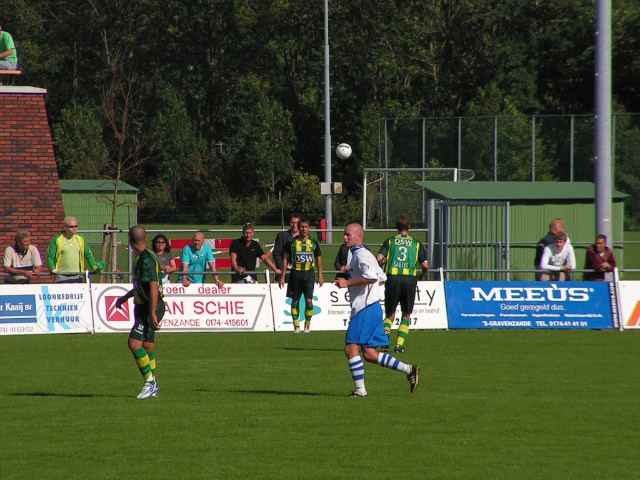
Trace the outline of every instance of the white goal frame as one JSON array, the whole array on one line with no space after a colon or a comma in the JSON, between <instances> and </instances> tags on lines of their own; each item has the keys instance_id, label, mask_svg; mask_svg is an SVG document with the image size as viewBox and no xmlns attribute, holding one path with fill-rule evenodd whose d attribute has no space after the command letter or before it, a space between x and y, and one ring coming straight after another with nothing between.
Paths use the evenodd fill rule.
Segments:
<instances>
[{"instance_id":1,"label":"white goal frame","mask_svg":"<svg viewBox=\"0 0 640 480\"><path fill-rule=\"evenodd\" d=\"M381 181L385 178L387 173L393 173L414 172L423 173L422 180L425 181L425 174L438 172L451 173L450 181L456 182L463 181L468 181L474 178L475 174L472 170L455 168L365 168L363 171L363 191L362 224L364 229L367 230L367 182L369 174L374 173L383 174L380 178L375 180L375 182ZM388 213L389 210L388 187L385 192L385 208ZM423 189L423 209L426 209L426 200ZM384 231L387 229L368 229L375 232L377 230Z\"/></svg>"}]
</instances>

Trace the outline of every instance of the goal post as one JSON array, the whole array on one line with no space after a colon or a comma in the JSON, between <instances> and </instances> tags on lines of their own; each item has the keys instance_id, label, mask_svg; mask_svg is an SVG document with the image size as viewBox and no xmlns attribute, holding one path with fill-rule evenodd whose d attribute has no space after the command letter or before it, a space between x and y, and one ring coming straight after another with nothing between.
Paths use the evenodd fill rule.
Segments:
<instances>
[{"instance_id":1,"label":"goal post","mask_svg":"<svg viewBox=\"0 0 640 480\"><path fill-rule=\"evenodd\" d=\"M395 226L395 217L400 213L407 213L412 217L413 228L427 228L427 205L426 190L415 182L422 181L451 181L456 182L472 180L475 175L473 171L468 169L448 168L365 168L363 172L363 201L362 224L365 229L387 229Z\"/></svg>"}]
</instances>

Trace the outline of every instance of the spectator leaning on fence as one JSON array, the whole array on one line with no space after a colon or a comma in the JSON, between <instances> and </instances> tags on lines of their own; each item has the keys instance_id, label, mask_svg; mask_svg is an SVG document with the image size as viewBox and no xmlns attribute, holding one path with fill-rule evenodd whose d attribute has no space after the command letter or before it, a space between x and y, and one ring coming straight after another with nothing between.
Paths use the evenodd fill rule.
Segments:
<instances>
[{"instance_id":1,"label":"spectator leaning on fence","mask_svg":"<svg viewBox=\"0 0 640 480\"><path fill-rule=\"evenodd\" d=\"M83 271L90 270L93 272L97 272L99 268L95 261L91 251L83 235L77 232L78 226L78 220L74 217L69 216L64 219L64 227L63 232L56 234L52 239L49 245L47 253L47 265L50 271L56 275L53 283L80 283L84 281Z\"/></svg>"},{"instance_id":2,"label":"spectator leaning on fence","mask_svg":"<svg viewBox=\"0 0 640 480\"><path fill-rule=\"evenodd\" d=\"M243 232L241 237L232 241L229 250L233 273L232 278L232 283L257 283L257 277L255 273L251 274L245 273L248 271L255 271L257 267L257 259L260 259L277 274L282 273L266 255L257 241L253 240L255 232L254 226L250 223L246 223L243 227Z\"/></svg>"},{"instance_id":3,"label":"spectator leaning on fence","mask_svg":"<svg viewBox=\"0 0 640 480\"><path fill-rule=\"evenodd\" d=\"M543 253L540 265L540 269L549 271L548 273L544 273L540 276L543 281L561 281L570 280L570 271L576 268L576 262L574 252L571 244L567 243L567 235L563 232L559 232L554 235L554 243L545 247Z\"/></svg>"},{"instance_id":4,"label":"spectator leaning on fence","mask_svg":"<svg viewBox=\"0 0 640 480\"><path fill-rule=\"evenodd\" d=\"M554 244L554 235L559 232L564 232L564 222L562 218L557 218L549 223L549 232L544 237L540 239L536 246L536 252L534 260L534 269L541 269L540 265L544 248L549 245ZM541 273L535 273L535 279L540 282L541 278ZM570 243L568 236L566 243Z\"/></svg>"},{"instance_id":5,"label":"spectator leaning on fence","mask_svg":"<svg viewBox=\"0 0 640 480\"><path fill-rule=\"evenodd\" d=\"M31 283L32 278L37 278L40 272L42 264L40 254L37 248L31 244L30 233L27 231L19 231L15 237L15 244L5 249L3 266L6 273L11 274L4 278L5 283L10 284L26 284Z\"/></svg>"},{"instance_id":6,"label":"spectator leaning on fence","mask_svg":"<svg viewBox=\"0 0 640 480\"><path fill-rule=\"evenodd\" d=\"M182 268L182 272L204 272L208 264L213 273L215 282L219 289L224 285L220 279L216 269L214 256L210 246L206 244L203 232L196 232L193 237L193 243L185 247L182 252L181 258ZM204 273L201 274L191 274L182 276L182 283L186 288L192 283L204 283L205 275Z\"/></svg>"},{"instance_id":7,"label":"spectator leaning on fence","mask_svg":"<svg viewBox=\"0 0 640 480\"><path fill-rule=\"evenodd\" d=\"M596 236L596 241L595 245L589 246L586 253L585 264L585 270L592 270L594 271L584 273L584 280L589 281L605 281L605 273L610 272L616 267L616 261L612 250L606 245L607 241L607 237L601 234Z\"/></svg>"},{"instance_id":8,"label":"spectator leaning on fence","mask_svg":"<svg viewBox=\"0 0 640 480\"><path fill-rule=\"evenodd\" d=\"M12 36L7 32L2 30L2 23L0 20L0 70L17 70L18 66L17 50L16 50Z\"/></svg>"},{"instance_id":9,"label":"spectator leaning on fence","mask_svg":"<svg viewBox=\"0 0 640 480\"><path fill-rule=\"evenodd\" d=\"M171 252L170 242L164 234L157 234L152 241L152 251L156 256L160 264L163 274L162 283L166 284L170 283L170 274L177 270L177 266L175 258Z\"/></svg>"}]
</instances>

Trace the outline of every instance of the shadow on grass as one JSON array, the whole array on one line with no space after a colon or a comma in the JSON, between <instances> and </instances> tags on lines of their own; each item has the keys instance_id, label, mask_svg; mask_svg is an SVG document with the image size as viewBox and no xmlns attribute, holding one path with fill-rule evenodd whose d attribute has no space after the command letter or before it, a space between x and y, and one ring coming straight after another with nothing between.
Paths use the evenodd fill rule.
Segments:
<instances>
[{"instance_id":1,"label":"shadow on grass","mask_svg":"<svg viewBox=\"0 0 640 480\"><path fill-rule=\"evenodd\" d=\"M336 352L344 352L344 348L341 349L337 348L314 348L294 347L283 347L282 350L289 351L315 351Z\"/></svg>"},{"instance_id":2,"label":"shadow on grass","mask_svg":"<svg viewBox=\"0 0 640 480\"><path fill-rule=\"evenodd\" d=\"M262 390L229 390L230 393L250 394L263 395L273 395L296 396L305 396L328 397L334 397L339 395L328 393L309 392L293 391ZM195 392L214 392L214 390L200 389L196 389Z\"/></svg>"},{"instance_id":3,"label":"shadow on grass","mask_svg":"<svg viewBox=\"0 0 640 480\"><path fill-rule=\"evenodd\" d=\"M109 397L116 398L116 395L90 394L76 394L64 393L42 392L15 392L9 394L10 396L23 397L53 397L76 398L92 398Z\"/></svg>"}]
</instances>

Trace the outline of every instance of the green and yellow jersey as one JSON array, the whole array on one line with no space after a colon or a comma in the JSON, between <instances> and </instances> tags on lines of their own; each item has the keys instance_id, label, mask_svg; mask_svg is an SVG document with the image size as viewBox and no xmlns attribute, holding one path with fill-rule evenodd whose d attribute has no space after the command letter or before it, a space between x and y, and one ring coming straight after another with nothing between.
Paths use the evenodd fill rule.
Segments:
<instances>
[{"instance_id":1,"label":"green and yellow jersey","mask_svg":"<svg viewBox=\"0 0 640 480\"><path fill-rule=\"evenodd\" d=\"M321 252L319 242L314 237L308 237L307 240L301 240L299 236L289 239L285 252L287 252L292 270L301 271L306 271L313 270L315 266L315 258L321 256Z\"/></svg>"},{"instance_id":2,"label":"green and yellow jersey","mask_svg":"<svg viewBox=\"0 0 640 480\"><path fill-rule=\"evenodd\" d=\"M409 235L403 234L399 234L385 240L382 245L378 254L384 256L386 261L385 274L392 275L417 276L420 265L427 260L427 253L423 244Z\"/></svg>"}]
</instances>

